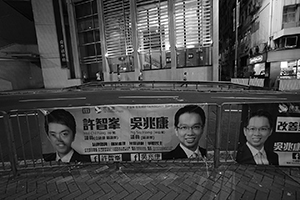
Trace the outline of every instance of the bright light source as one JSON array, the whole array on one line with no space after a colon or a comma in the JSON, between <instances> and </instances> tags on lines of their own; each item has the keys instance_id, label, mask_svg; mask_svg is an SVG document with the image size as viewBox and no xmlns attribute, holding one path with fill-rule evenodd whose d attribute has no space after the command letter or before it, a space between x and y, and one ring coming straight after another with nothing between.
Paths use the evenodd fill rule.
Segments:
<instances>
[{"instance_id":1,"label":"bright light source","mask_svg":"<svg viewBox=\"0 0 300 200\"><path fill-rule=\"evenodd\" d=\"M194 48L196 46L192 45L188 45L187 48Z\"/></svg>"}]
</instances>

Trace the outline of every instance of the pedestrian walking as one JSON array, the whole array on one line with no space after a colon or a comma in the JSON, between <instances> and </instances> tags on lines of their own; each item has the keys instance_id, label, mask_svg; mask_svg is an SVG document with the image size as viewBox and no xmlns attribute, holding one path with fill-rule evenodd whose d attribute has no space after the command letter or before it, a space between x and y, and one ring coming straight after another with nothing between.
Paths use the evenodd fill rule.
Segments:
<instances>
[{"instance_id":1,"label":"pedestrian walking","mask_svg":"<svg viewBox=\"0 0 300 200\"><path fill-rule=\"evenodd\" d=\"M187 80L187 72L184 72L183 75L183 81L186 82ZM184 83L180 86L183 87L185 85L187 88L187 83Z\"/></svg>"}]
</instances>

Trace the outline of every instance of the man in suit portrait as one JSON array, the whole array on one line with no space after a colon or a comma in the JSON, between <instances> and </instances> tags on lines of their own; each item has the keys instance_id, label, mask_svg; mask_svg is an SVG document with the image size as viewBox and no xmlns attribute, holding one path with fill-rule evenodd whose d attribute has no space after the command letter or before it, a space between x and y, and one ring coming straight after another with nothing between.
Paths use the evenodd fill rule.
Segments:
<instances>
[{"instance_id":1,"label":"man in suit portrait","mask_svg":"<svg viewBox=\"0 0 300 200\"><path fill-rule=\"evenodd\" d=\"M56 109L46 115L45 120L45 130L48 138L52 145L57 152L43 155L45 161L50 161L73 162L90 162L91 160L89 155L82 155L77 152L73 149L71 145L75 138L76 130L76 123L73 115L69 112L63 109Z\"/></svg>"},{"instance_id":2,"label":"man in suit portrait","mask_svg":"<svg viewBox=\"0 0 300 200\"><path fill-rule=\"evenodd\" d=\"M167 153L163 153L163 159L175 159L196 158L202 158L206 157L207 153L206 149L199 146L199 141L203 133L206 119L205 113L202 108L197 105L186 105L178 110L175 115L174 120L175 133L178 138L180 142L175 149Z\"/></svg>"},{"instance_id":3,"label":"man in suit portrait","mask_svg":"<svg viewBox=\"0 0 300 200\"><path fill-rule=\"evenodd\" d=\"M246 138L247 142L242 146L238 150L237 154L236 161L241 164L248 164L269 165L278 165L278 155L271 150L265 149L265 144L266 140L270 137L272 133L273 123L271 115L266 111L262 110L258 110L258 111L251 114L244 127L243 132Z\"/></svg>"}]
</instances>

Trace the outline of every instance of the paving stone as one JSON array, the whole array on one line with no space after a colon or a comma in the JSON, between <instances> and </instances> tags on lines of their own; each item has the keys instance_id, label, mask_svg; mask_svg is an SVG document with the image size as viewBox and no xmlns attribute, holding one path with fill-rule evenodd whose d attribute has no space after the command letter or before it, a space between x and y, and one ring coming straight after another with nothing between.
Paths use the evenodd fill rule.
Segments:
<instances>
[{"instance_id":1,"label":"paving stone","mask_svg":"<svg viewBox=\"0 0 300 200\"><path fill-rule=\"evenodd\" d=\"M95 193L86 198L88 200L101 199L101 197L105 195L105 193L101 190L100 190Z\"/></svg>"},{"instance_id":2,"label":"paving stone","mask_svg":"<svg viewBox=\"0 0 300 200\"><path fill-rule=\"evenodd\" d=\"M64 183L59 183L61 184L57 184L57 186L58 192L62 192L68 189L67 185Z\"/></svg>"},{"instance_id":3,"label":"paving stone","mask_svg":"<svg viewBox=\"0 0 300 200\"><path fill-rule=\"evenodd\" d=\"M62 199L66 196L70 194L71 193L67 190L64 191L53 196L51 196L51 199Z\"/></svg>"},{"instance_id":4,"label":"paving stone","mask_svg":"<svg viewBox=\"0 0 300 200\"><path fill-rule=\"evenodd\" d=\"M179 195L173 200L179 200L188 199L191 195L191 194L185 191L180 192Z\"/></svg>"},{"instance_id":5,"label":"paving stone","mask_svg":"<svg viewBox=\"0 0 300 200\"><path fill-rule=\"evenodd\" d=\"M66 196L65 195L63 199L66 200L70 200L75 198L82 194L80 190L79 190L72 192Z\"/></svg>"},{"instance_id":6,"label":"paving stone","mask_svg":"<svg viewBox=\"0 0 300 200\"><path fill-rule=\"evenodd\" d=\"M257 191L256 195L255 196L256 199L263 199L261 200L266 199L267 199L269 195L269 193L266 193L261 191Z\"/></svg>"},{"instance_id":7,"label":"paving stone","mask_svg":"<svg viewBox=\"0 0 300 200\"><path fill-rule=\"evenodd\" d=\"M282 199L282 195L277 193L271 192L270 193L268 197L268 200L281 200Z\"/></svg>"},{"instance_id":8,"label":"paving stone","mask_svg":"<svg viewBox=\"0 0 300 200\"><path fill-rule=\"evenodd\" d=\"M100 186L105 193L108 193L114 189L109 185L110 184L104 183L100 185Z\"/></svg>"},{"instance_id":9,"label":"paving stone","mask_svg":"<svg viewBox=\"0 0 300 200\"><path fill-rule=\"evenodd\" d=\"M182 183L178 186L181 187L181 188L189 193L193 193L195 190L195 189L191 187L183 182L184 183ZM204 187L200 186L198 186L202 188Z\"/></svg>"},{"instance_id":10,"label":"paving stone","mask_svg":"<svg viewBox=\"0 0 300 200\"><path fill-rule=\"evenodd\" d=\"M254 193L247 191L243 194L242 199L245 200L251 200L255 199L255 193Z\"/></svg>"},{"instance_id":11,"label":"paving stone","mask_svg":"<svg viewBox=\"0 0 300 200\"><path fill-rule=\"evenodd\" d=\"M145 191L147 192L141 193L142 194L135 199L137 200L146 200L151 198L154 194L151 192L149 191Z\"/></svg>"},{"instance_id":12,"label":"paving stone","mask_svg":"<svg viewBox=\"0 0 300 200\"><path fill-rule=\"evenodd\" d=\"M33 170L28 171L24 170L18 177L12 178L8 175L2 175L0 171L0 198L11 199L53 199L72 199L76 198L81 199L125 199L129 200L134 199L150 199L154 200L165 199L233 199L266 199L270 200L285 199L300 199L299 192L300 184L296 181L299 176L299 169L295 169L267 166L241 166L235 163L223 165L217 169L210 169L208 178L205 168L202 168L200 164L188 162L179 162L181 163L169 162L161 163L156 163L137 163L124 163L121 170L115 170L115 165L112 165L102 173L94 173L100 166L79 166L79 168L72 168L63 166L59 167Z\"/></svg>"},{"instance_id":13,"label":"paving stone","mask_svg":"<svg viewBox=\"0 0 300 200\"><path fill-rule=\"evenodd\" d=\"M111 190L110 192L102 196L101 195L101 200L106 200L110 199L117 194L114 190Z\"/></svg>"},{"instance_id":14,"label":"paving stone","mask_svg":"<svg viewBox=\"0 0 300 200\"><path fill-rule=\"evenodd\" d=\"M172 190L170 192L166 194L167 195L163 197L162 200L174 200L179 194L176 192Z\"/></svg>"},{"instance_id":15,"label":"paving stone","mask_svg":"<svg viewBox=\"0 0 300 200\"><path fill-rule=\"evenodd\" d=\"M71 182L73 183L70 183L66 186L68 186L68 189L71 193L75 191L78 191L79 189L76 183L75 182Z\"/></svg>"},{"instance_id":16,"label":"paving stone","mask_svg":"<svg viewBox=\"0 0 300 200\"><path fill-rule=\"evenodd\" d=\"M243 194L237 191L232 191L228 197L227 199L230 200L238 200L242 199L242 196ZM222 200L221 198L220 200Z\"/></svg>"},{"instance_id":17,"label":"paving stone","mask_svg":"<svg viewBox=\"0 0 300 200\"><path fill-rule=\"evenodd\" d=\"M194 194L193 192L189 198L189 200L195 200L204 199L203 197L202 199L203 195L201 192L197 191L194 192Z\"/></svg>"},{"instance_id":18,"label":"paving stone","mask_svg":"<svg viewBox=\"0 0 300 200\"><path fill-rule=\"evenodd\" d=\"M90 190L90 187L86 184L83 182L76 182L76 183L78 187L81 191L83 193L84 193L89 190Z\"/></svg>"},{"instance_id":19,"label":"paving stone","mask_svg":"<svg viewBox=\"0 0 300 200\"><path fill-rule=\"evenodd\" d=\"M134 191L123 198L125 199L123 200L130 200L135 199L140 196L141 196L141 193L138 191Z\"/></svg>"},{"instance_id":20,"label":"paving stone","mask_svg":"<svg viewBox=\"0 0 300 200\"><path fill-rule=\"evenodd\" d=\"M203 199L208 200L212 200L217 198L217 195L215 193L208 191L200 198Z\"/></svg>"},{"instance_id":21,"label":"paving stone","mask_svg":"<svg viewBox=\"0 0 300 200\"><path fill-rule=\"evenodd\" d=\"M159 192L155 194L150 198L148 199L151 200L159 200L163 198L166 194L160 191Z\"/></svg>"},{"instance_id":22,"label":"paving stone","mask_svg":"<svg viewBox=\"0 0 300 200\"><path fill-rule=\"evenodd\" d=\"M147 188L141 185L140 185L134 184L136 185L131 185L142 194L148 191Z\"/></svg>"},{"instance_id":23,"label":"paving stone","mask_svg":"<svg viewBox=\"0 0 300 200\"><path fill-rule=\"evenodd\" d=\"M116 191L116 193L122 192L124 189L124 188L120 186L121 185L116 182L112 183L108 182L109 185L110 183L110 187L114 190Z\"/></svg>"},{"instance_id":24,"label":"paving stone","mask_svg":"<svg viewBox=\"0 0 300 200\"><path fill-rule=\"evenodd\" d=\"M153 193L155 193L159 191L160 189L155 185L151 182L143 186ZM170 186L171 185L167 186L170 187Z\"/></svg>"},{"instance_id":25,"label":"paving stone","mask_svg":"<svg viewBox=\"0 0 300 200\"><path fill-rule=\"evenodd\" d=\"M90 190L87 191L75 197L74 200L81 200L86 198L92 195L94 193Z\"/></svg>"}]
</instances>

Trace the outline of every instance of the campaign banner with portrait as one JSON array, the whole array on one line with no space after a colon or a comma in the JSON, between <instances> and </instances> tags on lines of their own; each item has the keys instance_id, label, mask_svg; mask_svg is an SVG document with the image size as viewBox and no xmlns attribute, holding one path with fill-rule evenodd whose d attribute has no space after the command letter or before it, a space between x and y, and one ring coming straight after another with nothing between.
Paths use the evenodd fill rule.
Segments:
<instances>
[{"instance_id":1,"label":"campaign banner with portrait","mask_svg":"<svg viewBox=\"0 0 300 200\"><path fill-rule=\"evenodd\" d=\"M47 118L40 120L42 128L46 123L48 127L41 133L43 154L48 156L46 161L55 160L54 153L65 148L65 144L71 144L71 148L80 155L88 155L92 161L126 161L149 160L163 160L163 152L168 152L174 149L178 145L179 140L175 133L174 120L174 116L176 112L188 104L154 104L150 105L108 105L77 107L55 108L41 110ZM61 110L65 110L75 118L76 130L69 132L76 132L74 137L71 142L63 141L64 137L68 139L68 133L64 134L63 126L58 126L52 127L53 122L63 121L63 114ZM200 140L196 142L204 149L206 148L205 138L206 136L206 130L204 126L195 126L191 127L180 127L181 131L188 129L196 130L203 128ZM206 114L208 107L206 104L198 104L194 106L201 107ZM57 111L57 113L53 112L60 120L53 119L48 115L53 111Z\"/></svg>"},{"instance_id":2,"label":"campaign banner with portrait","mask_svg":"<svg viewBox=\"0 0 300 200\"><path fill-rule=\"evenodd\" d=\"M262 164L269 165L292 166L300 166L300 103L273 103L269 104L251 104L243 105L242 114L242 121L238 147L237 151L236 162L243 164Z\"/></svg>"}]
</instances>

